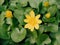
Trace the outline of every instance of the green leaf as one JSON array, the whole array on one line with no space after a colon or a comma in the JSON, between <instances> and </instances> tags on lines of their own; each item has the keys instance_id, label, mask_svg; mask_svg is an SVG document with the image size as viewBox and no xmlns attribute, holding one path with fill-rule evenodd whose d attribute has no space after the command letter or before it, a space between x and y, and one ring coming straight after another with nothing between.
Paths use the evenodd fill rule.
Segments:
<instances>
[{"instance_id":1,"label":"green leaf","mask_svg":"<svg viewBox=\"0 0 60 45\"><path fill-rule=\"evenodd\" d=\"M60 11L57 12L57 18L59 24L60 21Z\"/></svg>"},{"instance_id":2,"label":"green leaf","mask_svg":"<svg viewBox=\"0 0 60 45\"><path fill-rule=\"evenodd\" d=\"M14 42L20 42L25 38L26 34L26 31L23 27L20 31L18 28L15 28L11 34L11 37Z\"/></svg>"},{"instance_id":3,"label":"green leaf","mask_svg":"<svg viewBox=\"0 0 60 45\"><path fill-rule=\"evenodd\" d=\"M4 0L0 0L0 4L1 6L4 2Z\"/></svg>"},{"instance_id":4,"label":"green leaf","mask_svg":"<svg viewBox=\"0 0 60 45\"><path fill-rule=\"evenodd\" d=\"M49 4L52 5L57 3L56 0L49 0Z\"/></svg>"},{"instance_id":5,"label":"green leaf","mask_svg":"<svg viewBox=\"0 0 60 45\"><path fill-rule=\"evenodd\" d=\"M7 6L3 5L4 6L0 6L0 11L5 11Z\"/></svg>"},{"instance_id":6,"label":"green leaf","mask_svg":"<svg viewBox=\"0 0 60 45\"><path fill-rule=\"evenodd\" d=\"M24 19L25 17L23 15L21 16L20 17L18 20L21 25L22 25L26 24L24 23Z\"/></svg>"},{"instance_id":7,"label":"green leaf","mask_svg":"<svg viewBox=\"0 0 60 45\"><path fill-rule=\"evenodd\" d=\"M14 11L14 15L17 19L18 18L22 15L24 15L24 10L23 9L17 10L19 9L15 10ZM16 12L17 12L17 13L16 14Z\"/></svg>"},{"instance_id":8,"label":"green leaf","mask_svg":"<svg viewBox=\"0 0 60 45\"><path fill-rule=\"evenodd\" d=\"M39 34L42 34L43 33L45 29L44 30L44 25L40 25L39 31L38 29Z\"/></svg>"},{"instance_id":9,"label":"green leaf","mask_svg":"<svg viewBox=\"0 0 60 45\"><path fill-rule=\"evenodd\" d=\"M47 12L47 8L43 7L41 8L43 9L40 9L42 14L45 14Z\"/></svg>"},{"instance_id":10,"label":"green leaf","mask_svg":"<svg viewBox=\"0 0 60 45\"><path fill-rule=\"evenodd\" d=\"M20 24L20 25L24 25L25 24L24 21L24 10L15 10L14 15L18 20ZM17 12L17 13L16 14L16 12Z\"/></svg>"},{"instance_id":11,"label":"green leaf","mask_svg":"<svg viewBox=\"0 0 60 45\"><path fill-rule=\"evenodd\" d=\"M36 42L37 36L37 32L34 30L35 31L31 32L30 43L33 44Z\"/></svg>"},{"instance_id":12,"label":"green leaf","mask_svg":"<svg viewBox=\"0 0 60 45\"><path fill-rule=\"evenodd\" d=\"M42 44L47 44L51 43L51 41L48 37L45 41L44 40Z\"/></svg>"},{"instance_id":13,"label":"green leaf","mask_svg":"<svg viewBox=\"0 0 60 45\"><path fill-rule=\"evenodd\" d=\"M56 40L54 43L54 45L60 45L60 43Z\"/></svg>"},{"instance_id":14,"label":"green leaf","mask_svg":"<svg viewBox=\"0 0 60 45\"><path fill-rule=\"evenodd\" d=\"M58 32L58 24L51 24L50 26L51 28L50 27L51 32Z\"/></svg>"},{"instance_id":15,"label":"green leaf","mask_svg":"<svg viewBox=\"0 0 60 45\"><path fill-rule=\"evenodd\" d=\"M12 6L16 7L16 2L12 2L11 1L10 6Z\"/></svg>"},{"instance_id":16,"label":"green leaf","mask_svg":"<svg viewBox=\"0 0 60 45\"><path fill-rule=\"evenodd\" d=\"M10 5L8 9L13 10L15 10L15 7L11 5Z\"/></svg>"},{"instance_id":17,"label":"green leaf","mask_svg":"<svg viewBox=\"0 0 60 45\"><path fill-rule=\"evenodd\" d=\"M37 45L42 45L51 43L51 41L48 35L44 34L41 34L37 39Z\"/></svg>"},{"instance_id":18,"label":"green leaf","mask_svg":"<svg viewBox=\"0 0 60 45\"><path fill-rule=\"evenodd\" d=\"M9 38L8 33L8 28L6 24L5 26L4 20L5 16L5 12L2 12L0 16L0 38L4 39L8 39Z\"/></svg>"},{"instance_id":19,"label":"green leaf","mask_svg":"<svg viewBox=\"0 0 60 45\"><path fill-rule=\"evenodd\" d=\"M25 44L23 45L30 45L32 44L28 41L25 41Z\"/></svg>"},{"instance_id":20,"label":"green leaf","mask_svg":"<svg viewBox=\"0 0 60 45\"><path fill-rule=\"evenodd\" d=\"M56 33L55 36L58 43L60 44L60 31Z\"/></svg>"},{"instance_id":21,"label":"green leaf","mask_svg":"<svg viewBox=\"0 0 60 45\"><path fill-rule=\"evenodd\" d=\"M2 12L0 16L0 26L2 26L4 24L5 12Z\"/></svg>"},{"instance_id":22,"label":"green leaf","mask_svg":"<svg viewBox=\"0 0 60 45\"><path fill-rule=\"evenodd\" d=\"M12 25L12 19L10 18L6 18L6 23Z\"/></svg>"},{"instance_id":23,"label":"green leaf","mask_svg":"<svg viewBox=\"0 0 60 45\"><path fill-rule=\"evenodd\" d=\"M49 28L51 32L58 32L58 24L49 24Z\"/></svg>"},{"instance_id":24,"label":"green leaf","mask_svg":"<svg viewBox=\"0 0 60 45\"><path fill-rule=\"evenodd\" d=\"M54 32L58 32L58 25L56 24L48 24L48 26L45 26L44 30L45 29L44 31L47 32L47 31Z\"/></svg>"},{"instance_id":25,"label":"green leaf","mask_svg":"<svg viewBox=\"0 0 60 45\"><path fill-rule=\"evenodd\" d=\"M51 33L50 35L52 38L53 40L54 38L54 41L52 40L53 45L60 45L60 31L59 31L55 33Z\"/></svg>"},{"instance_id":26,"label":"green leaf","mask_svg":"<svg viewBox=\"0 0 60 45\"><path fill-rule=\"evenodd\" d=\"M26 8L24 13L25 15L29 13L29 12L33 9L29 7L27 8Z\"/></svg>"},{"instance_id":27,"label":"green leaf","mask_svg":"<svg viewBox=\"0 0 60 45\"><path fill-rule=\"evenodd\" d=\"M27 5L28 0L18 0L18 3L22 4L20 5L24 7L24 6L28 6Z\"/></svg>"},{"instance_id":28,"label":"green leaf","mask_svg":"<svg viewBox=\"0 0 60 45\"><path fill-rule=\"evenodd\" d=\"M60 0L56 0L56 3L59 10L60 8Z\"/></svg>"},{"instance_id":29,"label":"green leaf","mask_svg":"<svg viewBox=\"0 0 60 45\"><path fill-rule=\"evenodd\" d=\"M38 8L39 4L42 0L29 0L30 6L33 8Z\"/></svg>"},{"instance_id":30,"label":"green leaf","mask_svg":"<svg viewBox=\"0 0 60 45\"><path fill-rule=\"evenodd\" d=\"M15 4L19 1L17 0L10 0L10 4L8 9L12 10L16 10L14 9L18 6Z\"/></svg>"},{"instance_id":31,"label":"green leaf","mask_svg":"<svg viewBox=\"0 0 60 45\"><path fill-rule=\"evenodd\" d=\"M57 6L56 5L52 5L48 10L49 13L50 11L51 15L51 16L55 16L55 15L57 11Z\"/></svg>"},{"instance_id":32,"label":"green leaf","mask_svg":"<svg viewBox=\"0 0 60 45\"><path fill-rule=\"evenodd\" d=\"M0 38L5 39L9 39L10 38L8 34L8 26L4 24L4 26L3 24L0 28Z\"/></svg>"},{"instance_id":33,"label":"green leaf","mask_svg":"<svg viewBox=\"0 0 60 45\"><path fill-rule=\"evenodd\" d=\"M56 20L56 18L55 17L51 17L48 19L45 17L44 17L41 19L45 22L49 22L49 23L57 21Z\"/></svg>"},{"instance_id":34,"label":"green leaf","mask_svg":"<svg viewBox=\"0 0 60 45\"><path fill-rule=\"evenodd\" d=\"M16 7L16 2L17 4L18 0L10 0L10 6L12 6Z\"/></svg>"}]
</instances>

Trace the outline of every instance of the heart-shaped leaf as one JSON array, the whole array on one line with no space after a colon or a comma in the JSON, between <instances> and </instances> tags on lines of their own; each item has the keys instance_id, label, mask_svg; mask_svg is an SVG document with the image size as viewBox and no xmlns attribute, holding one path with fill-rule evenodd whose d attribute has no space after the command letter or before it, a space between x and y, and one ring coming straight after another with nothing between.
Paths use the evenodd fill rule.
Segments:
<instances>
[{"instance_id":1,"label":"heart-shaped leaf","mask_svg":"<svg viewBox=\"0 0 60 45\"><path fill-rule=\"evenodd\" d=\"M18 27L17 29L16 27L11 34L11 37L14 42L19 42L23 40L25 38L26 34L26 30L23 28L19 31Z\"/></svg>"}]
</instances>

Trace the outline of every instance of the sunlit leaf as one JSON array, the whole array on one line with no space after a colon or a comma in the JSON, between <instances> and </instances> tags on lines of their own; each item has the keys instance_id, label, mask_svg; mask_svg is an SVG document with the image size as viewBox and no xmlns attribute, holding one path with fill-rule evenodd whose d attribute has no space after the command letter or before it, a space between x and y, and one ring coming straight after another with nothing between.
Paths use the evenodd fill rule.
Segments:
<instances>
[{"instance_id":1,"label":"sunlit leaf","mask_svg":"<svg viewBox=\"0 0 60 45\"><path fill-rule=\"evenodd\" d=\"M11 34L11 37L14 42L19 42L23 40L25 38L26 34L26 31L23 27L20 31L18 28L15 28Z\"/></svg>"}]
</instances>

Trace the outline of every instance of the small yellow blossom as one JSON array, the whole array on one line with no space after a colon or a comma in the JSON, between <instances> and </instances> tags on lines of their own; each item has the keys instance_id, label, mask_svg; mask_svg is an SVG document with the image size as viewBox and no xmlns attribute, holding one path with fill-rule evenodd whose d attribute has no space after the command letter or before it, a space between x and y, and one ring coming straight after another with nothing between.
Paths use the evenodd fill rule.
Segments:
<instances>
[{"instance_id":1,"label":"small yellow blossom","mask_svg":"<svg viewBox=\"0 0 60 45\"><path fill-rule=\"evenodd\" d=\"M46 18L50 18L51 14L49 13L48 12L45 16Z\"/></svg>"},{"instance_id":2,"label":"small yellow blossom","mask_svg":"<svg viewBox=\"0 0 60 45\"><path fill-rule=\"evenodd\" d=\"M38 29L39 29L39 24L43 23L42 22L40 19L39 21L40 15L39 13L36 17L34 11L33 10L28 14L26 15L26 19L24 19L24 22L28 23L25 25L25 28L27 28L31 30L32 31L35 29L33 28Z\"/></svg>"},{"instance_id":3,"label":"small yellow blossom","mask_svg":"<svg viewBox=\"0 0 60 45\"><path fill-rule=\"evenodd\" d=\"M5 16L5 17L10 18L14 17L12 16L12 12L9 10L7 10Z\"/></svg>"},{"instance_id":4,"label":"small yellow blossom","mask_svg":"<svg viewBox=\"0 0 60 45\"><path fill-rule=\"evenodd\" d=\"M44 2L44 6L47 7L49 6L49 2Z\"/></svg>"}]
</instances>

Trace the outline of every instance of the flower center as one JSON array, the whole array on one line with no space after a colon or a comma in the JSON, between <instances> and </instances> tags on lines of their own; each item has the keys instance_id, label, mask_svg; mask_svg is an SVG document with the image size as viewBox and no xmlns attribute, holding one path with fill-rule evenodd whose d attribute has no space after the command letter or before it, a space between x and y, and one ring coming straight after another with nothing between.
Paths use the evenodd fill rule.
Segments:
<instances>
[{"instance_id":1,"label":"flower center","mask_svg":"<svg viewBox=\"0 0 60 45\"><path fill-rule=\"evenodd\" d=\"M32 17L31 19L30 17L29 23L30 25L35 26L37 23L36 19Z\"/></svg>"}]
</instances>

